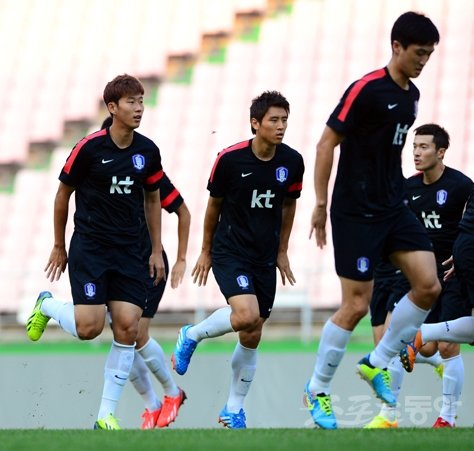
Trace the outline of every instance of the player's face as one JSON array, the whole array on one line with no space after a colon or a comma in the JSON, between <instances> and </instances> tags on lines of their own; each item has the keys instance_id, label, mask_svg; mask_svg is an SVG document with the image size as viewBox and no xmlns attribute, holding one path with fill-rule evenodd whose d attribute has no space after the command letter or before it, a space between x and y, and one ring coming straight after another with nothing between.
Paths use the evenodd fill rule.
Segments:
<instances>
[{"instance_id":1,"label":"player's face","mask_svg":"<svg viewBox=\"0 0 474 451\"><path fill-rule=\"evenodd\" d=\"M118 104L113 103L109 104L109 111L114 114L114 121L132 130L139 127L144 110L143 96L140 94L135 95L130 95L120 98Z\"/></svg>"},{"instance_id":2,"label":"player's face","mask_svg":"<svg viewBox=\"0 0 474 451\"><path fill-rule=\"evenodd\" d=\"M270 107L260 123L253 119L252 121L252 125L256 131L257 136L270 144L275 145L282 142L287 127L288 115L284 108L276 107Z\"/></svg>"},{"instance_id":3,"label":"player's face","mask_svg":"<svg viewBox=\"0 0 474 451\"><path fill-rule=\"evenodd\" d=\"M425 171L433 168L442 163L442 153L443 149L438 149L437 151L432 135L417 135L414 137L413 148L413 153L415 168L419 171Z\"/></svg>"},{"instance_id":4,"label":"player's face","mask_svg":"<svg viewBox=\"0 0 474 451\"><path fill-rule=\"evenodd\" d=\"M415 78L419 76L434 50L434 45L425 45L411 44L405 49L395 40L395 46L397 50L397 58L399 70L408 78Z\"/></svg>"}]
</instances>

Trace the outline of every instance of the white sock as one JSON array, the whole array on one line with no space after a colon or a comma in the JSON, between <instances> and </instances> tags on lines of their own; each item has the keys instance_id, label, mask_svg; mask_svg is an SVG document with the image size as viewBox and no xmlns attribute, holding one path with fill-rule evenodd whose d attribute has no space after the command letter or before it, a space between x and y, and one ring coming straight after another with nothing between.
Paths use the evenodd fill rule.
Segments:
<instances>
[{"instance_id":1,"label":"white sock","mask_svg":"<svg viewBox=\"0 0 474 451\"><path fill-rule=\"evenodd\" d=\"M341 328L335 324L329 319L325 324L322 330L321 337L317 353L316 362L313 373L308 386L310 391L317 394L321 393L330 394L330 384L338 366L343 358L347 344L351 336L352 332Z\"/></svg>"},{"instance_id":2,"label":"white sock","mask_svg":"<svg viewBox=\"0 0 474 451\"><path fill-rule=\"evenodd\" d=\"M74 306L72 303L68 302L59 301L53 298L45 298L42 303L41 308L41 312L45 315L57 321L61 328L72 336L77 337L77 333L74 312Z\"/></svg>"},{"instance_id":3,"label":"white sock","mask_svg":"<svg viewBox=\"0 0 474 451\"><path fill-rule=\"evenodd\" d=\"M179 393L179 389L173 379L167 363L163 350L157 341L152 338L150 338L146 344L142 348L137 350L139 354L143 359L146 365L158 380L162 386L166 396L176 397Z\"/></svg>"},{"instance_id":4,"label":"white sock","mask_svg":"<svg viewBox=\"0 0 474 451\"><path fill-rule=\"evenodd\" d=\"M430 311L424 310L417 306L405 295L397 304L392 313L390 322L388 327L382 338L374 350L370 353L369 358L370 363L376 367L381 368L386 368L391 359L398 354L401 349L406 345L404 343L411 341Z\"/></svg>"},{"instance_id":5,"label":"white sock","mask_svg":"<svg viewBox=\"0 0 474 451\"><path fill-rule=\"evenodd\" d=\"M231 361L232 375L230 390L228 399L226 405L228 411L232 413L239 413L240 409L243 408L245 398L247 394L256 371L257 361L257 349L252 349L244 347L238 342L234 350Z\"/></svg>"},{"instance_id":6,"label":"white sock","mask_svg":"<svg viewBox=\"0 0 474 451\"><path fill-rule=\"evenodd\" d=\"M438 350L436 353L429 357L426 357L419 353L416 354L415 363L420 363L429 364L435 367L435 368L442 364L443 360Z\"/></svg>"},{"instance_id":7,"label":"white sock","mask_svg":"<svg viewBox=\"0 0 474 451\"><path fill-rule=\"evenodd\" d=\"M135 389L141 396L144 401L145 407L150 411L158 410L161 406L161 404L152 386L149 375L149 371L143 359L138 352L135 351L133 365L129 375L129 379Z\"/></svg>"},{"instance_id":8,"label":"white sock","mask_svg":"<svg viewBox=\"0 0 474 451\"><path fill-rule=\"evenodd\" d=\"M422 324L421 331L422 337L424 342L433 341L441 341L459 343L470 343L474 342L474 317L462 317L455 320L431 324Z\"/></svg>"},{"instance_id":9,"label":"white sock","mask_svg":"<svg viewBox=\"0 0 474 451\"><path fill-rule=\"evenodd\" d=\"M444 365L443 380L442 384L443 386L443 403L440 413L440 417L447 421L452 425L454 425L458 406L464 382L464 367L463 360L461 355L457 355L457 356L443 360Z\"/></svg>"},{"instance_id":10,"label":"white sock","mask_svg":"<svg viewBox=\"0 0 474 451\"><path fill-rule=\"evenodd\" d=\"M394 396L398 399L405 373L405 371L400 361L398 355L390 361L388 367L391 377L391 389ZM398 417L397 406L390 406L382 402L382 408L379 414L389 421L392 422L396 421Z\"/></svg>"},{"instance_id":11,"label":"white sock","mask_svg":"<svg viewBox=\"0 0 474 451\"><path fill-rule=\"evenodd\" d=\"M225 334L234 331L232 327L230 317L232 311L230 305L217 310L204 320L188 329L186 333L187 337L196 341L199 342L203 339L207 338L211 338L224 335Z\"/></svg>"},{"instance_id":12,"label":"white sock","mask_svg":"<svg viewBox=\"0 0 474 451\"><path fill-rule=\"evenodd\" d=\"M134 356L134 352L135 344L131 345L118 344L114 339L106 361L104 373L104 384L101 402L97 419L104 418L110 414L114 415L117 403L122 393L125 384L128 379L133 364Z\"/></svg>"}]
</instances>

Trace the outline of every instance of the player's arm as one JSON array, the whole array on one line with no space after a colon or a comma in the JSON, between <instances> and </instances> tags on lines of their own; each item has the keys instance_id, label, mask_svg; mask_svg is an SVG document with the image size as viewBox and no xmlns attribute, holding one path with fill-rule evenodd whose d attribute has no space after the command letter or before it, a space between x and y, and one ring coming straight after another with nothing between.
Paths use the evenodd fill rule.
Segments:
<instances>
[{"instance_id":1,"label":"player's arm","mask_svg":"<svg viewBox=\"0 0 474 451\"><path fill-rule=\"evenodd\" d=\"M294 221L296 206L296 199L287 197L283 200L282 213L282 222L280 234L280 240L277 258L277 266L280 272L283 285L285 285L287 279L292 286L296 282L289 263L288 253L289 240Z\"/></svg>"},{"instance_id":2,"label":"player's arm","mask_svg":"<svg viewBox=\"0 0 474 451\"><path fill-rule=\"evenodd\" d=\"M204 222L203 239L201 253L195 266L193 269L192 274L194 283L198 282L198 286L206 285L208 274L211 267L212 260L211 259L211 251L213 238L219 219L223 201L223 198L219 198L210 196L208 202L205 214Z\"/></svg>"},{"instance_id":3,"label":"player's arm","mask_svg":"<svg viewBox=\"0 0 474 451\"><path fill-rule=\"evenodd\" d=\"M165 277L165 271L162 253L161 228L162 219L160 195L160 189L153 191L148 191L144 190L144 209L152 247L151 254L149 260L149 273L150 277L154 278L154 285L158 284L159 281Z\"/></svg>"},{"instance_id":4,"label":"player's arm","mask_svg":"<svg viewBox=\"0 0 474 451\"><path fill-rule=\"evenodd\" d=\"M54 216L53 220L54 226L54 245L47 263L44 269L47 278L52 282L59 279L61 275L65 270L68 260L65 240L67 220L68 220L69 203L70 197L74 191L76 189L61 182L60 181L54 203Z\"/></svg>"},{"instance_id":5,"label":"player's arm","mask_svg":"<svg viewBox=\"0 0 474 451\"><path fill-rule=\"evenodd\" d=\"M178 244L176 261L171 272L171 287L176 288L182 281L186 267L186 256L190 229L191 217L189 210L183 201L176 211L178 218Z\"/></svg>"},{"instance_id":6,"label":"player's arm","mask_svg":"<svg viewBox=\"0 0 474 451\"><path fill-rule=\"evenodd\" d=\"M316 198L316 203L312 215L311 222L310 239L314 230L317 246L322 249L326 243L326 229L329 179L331 174L334 156L334 149L342 142L343 137L328 126L326 126L316 147L316 156L314 172L314 186Z\"/></svg>"}]
</instances>

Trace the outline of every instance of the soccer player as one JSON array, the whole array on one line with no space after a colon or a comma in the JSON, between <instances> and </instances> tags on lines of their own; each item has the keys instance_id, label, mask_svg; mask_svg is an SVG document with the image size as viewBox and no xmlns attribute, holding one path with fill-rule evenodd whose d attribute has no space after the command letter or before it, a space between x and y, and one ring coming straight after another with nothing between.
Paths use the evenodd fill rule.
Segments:
<instances>
[{"instance_id":1,"label":"soccer player","mask_svg":"<svg viewBox=\"0 0 474 451\"><path fill-rule=\"evenodd\" d=\"M164 292L169 273L169 267L166 253L163 248L163 256L165 267L165 276L155 287L151 278L146 278L148 288L146 305L139 321L134 360L129 378L137 392L141 395L145 403L145 410L142 415L142 429L149 429L165 427L175 420L181 406L186 398L186 394L175 382L170 371L162 348L158 342L149 335L150 322L156 313ZM180 193L171 182L166 173L164 172L160 187L160 195L161 207L169 213L175 213L178 217L178 243L176 261L171 271L171 288L177 288L182 281L186 267L186 256L189 236L191 215ZM142 234L141 241L144 247L143 256L146 263L151 251L151 243L145 221L142 226ZM149 371L152 372L163 388L165 394L162 404L157 396L150 381ZM102 129L110 127L113 119L109 116L102 124Z\"/></svg>"},{"instance_id":2,"label":"soccer player","mask_svg":"<svg viewBox=\"0 0 474 451\"><path fill-rule=\"evenodd\" d=\"M305 402L317 427L331 429L338 428L330 399L331 382L344 353L353 330L368 310L373 286L373 269L380 259L390 256L391 261L398 266L409 280L412 289L399 302L388 329L374 350L357 364L357 372L365 379L383 402L393 405L396 400L390 389L390 376L386 365L400 350L402 342L411 340L426 317L440 290L432 246L424 228L403 203L403 177L401 165L401 154L409 128L416 119L419 91L410 79L419 76L439 40L438 30L429 18L420 13L408 12L401 15L394 23L391 33L392 56L387 66L368 74L351 84L330 116L317 146L314 177L316 204L312 215L310 237L315 233L317 246L321 248L326 244L326 228L328 197L328 184L332 168L335 148L340 145L340 156L331 205L331 218L336 271L340 280L342 295L342 305L326 323L323 329L313 374L305 387Z\"/></svg>"},{"instance_id":3,"label":"soccer player","mask_svg":"<svg viewBox=\"0 0 474 451\"><path fill-rule=\"evenodd\" d=\"M444 275L444 281L450 280L455 274L459 281L461 294L468 302L471 309L474 308L474 188L471 192L464 214L459 224L459 232L454 242L452 257L446 260L445 264L455 263ZM417 353L424 343L434 341L440 341L454 343L463 343L474 344L474 316L465 316L454 320L422 325L415 338L400 351L400 357L403 365L407 371L412 371Z\"/></svg>"},{"instance_id":4,"label":"soccer player","mask_svg":"<svg viewBox=\"0 0 474 451\"><path fill-rule=\"evenodd\" d=\"M282 142L286 130L290 107L286 98L276 91L267 91L253 99L250 109L251 130L255 138L238 143L220 152L212 169L208 183L210 194L204 220L202 251L192 272L194 282L200 286L206 284L210 268L229 306L218 309L197 325L187 325L181 328L172 358L173 366L178 374L185 374L196 346L203 339L221 336L230 332L237 332L239 338L231 359L232 375L229 397L219 416L219 422L228 428L239 429L246 428L244 401L255 374L257 362L257 348L261 339L263 324L270 315L276 291L276 267L279 271L284 285L287 281L292 285L296 282L290 266L287 250L296 207L296 200L300 195L304 170L303 158L299 153Z\"/></svg>"},{"instance_id":5,"label":"soccer player","mask_svg":"<svg viewBox=\"0 0 474 451\"><path fill-rule=\"evenodd\" d=\"M426 230L434 246L438 275L442 288L441 294L425 322L430 323L455 319L468 315L471 310L465 298L461 295L459 283L456 277L443 281L445 269L443 263L451 256L454 241L458 232L458 224L461 219L473 185L472 180L459 171L446 166L443 160L449 145L449 134L437 124L424 124L415 129L413 152L415 167L420 172L408 179L405 185L408 204ZM439 350L443 366L443 403L440 414L433 427L453 427L456 411L464 380L464 367L459 344L439 341L422 346L423 356L431 357ZM383 427L396 427L396 407L382 405L382 411L366 426L370 428ZM403 378L403 368L397 356L390 363L388 367L392 378L392 391L397 397ZM393 296L387 306L388 311L393 311L396 300ZM406 279L400 274L399 279L401 287L408 285Z\"/></svg>"},{"instance_id":6,"label":"soccer player","mask_svg":"<svg viewBox=\"0 0 474 451\"><path fill-rule=\"evenodd\" d=\"M54 204L54 245L45 268L46 276L52 281L58 280L68 264L73 304L56 301L46 292L41 293L27 322L27 334L32 341L40 340L50 318L54 318L65 331L83 340L89 340L98 336L104 328L107 306L112 318L113 341L105 366L103 395L94 429L120 429L114 413L132 366L139 321L146 303L147 290L145 281L146 269L156 285L164 276L164 264L162 255L160 185L163 174L159 149L151 140L135 131L139 127L144 111L142 83L134 77L124 74L116 77L105 86L103 98L113 120L112 127L91 134L77 143L68 158L59 176L60 181ZM140 240L144 209L152 246L148 267L144 267ZM75 229L69 247L69 256L66 250L65 231L68 216L69 198L75 192L76 209L74 216Z\"/></svg>"}]
</instances>

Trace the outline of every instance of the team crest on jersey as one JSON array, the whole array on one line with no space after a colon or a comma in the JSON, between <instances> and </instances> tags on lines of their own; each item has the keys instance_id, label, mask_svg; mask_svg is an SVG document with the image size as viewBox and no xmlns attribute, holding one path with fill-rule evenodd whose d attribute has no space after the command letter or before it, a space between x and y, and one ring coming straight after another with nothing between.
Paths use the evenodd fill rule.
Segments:
<instances>
[{"instance_id":1,"label":"team crest on jersey","mask_svg":"<svg viewBox=\"0 0 474 451\"><path fill-rule=\"evenodd\" d=\"M359 272L364 273L368 271L369 267L369 259L365 257L361 257L357 259L357 268Z\"/></svg>"},{"instance_id":2,"label":"team crest on jersey","mask_svg":"<svg viewBox=\"0 0 474 451\"><path fill-rule=\"evenodd\" d=\"M439 190L436 195L436 199L439 206L443 205L446 203L448 194L446 190Z\"/></svg>"},{"instance_id":3,"label":"team crest on jersey","mask_svg":"<svg viewBox=\"0 0 474 451\"><path fill-rule=\"evenodd\" d=\"M288 176L288 169L285 167L280 167L276 169L276 180L281 183L285 182L287 180Z\"/></svg>"},{"instance_id":4,"label":"team crest on jersey","mask_svg":"<svg viewBox=\"0 0 474 451\"><path fill-rule=\"evenodd\" d=\"M239 275L236 279L238 286L245 290L246 289L249 287L249 281L246 275Z\"/></svg>"},{"instance_id":5,"label":"team crest on jersey","mask_svg":"<svg viewBox=\"0 0 474 451\"><path fill-rule=\"evenodd\" d=\"M132 158L133 164L136 169L140 171L145 167L145 158L140 154L134 154Z\"/></svg>"},{"instance_id":6,"label":"team crest on jersey","mask_svg":"<svg viewBox=\"0 0 474 451\"><path fill-rule=\"evenodd\" d=\"M84 290L86 297L91 298L95 297L96 291L96 287L94 283L86 283L84 286Z\"/></svg>"}]
</instances>

